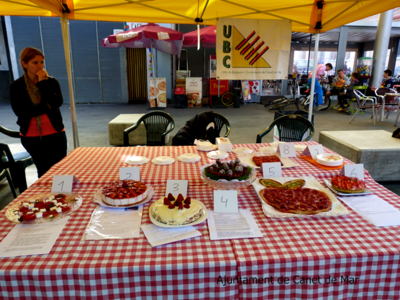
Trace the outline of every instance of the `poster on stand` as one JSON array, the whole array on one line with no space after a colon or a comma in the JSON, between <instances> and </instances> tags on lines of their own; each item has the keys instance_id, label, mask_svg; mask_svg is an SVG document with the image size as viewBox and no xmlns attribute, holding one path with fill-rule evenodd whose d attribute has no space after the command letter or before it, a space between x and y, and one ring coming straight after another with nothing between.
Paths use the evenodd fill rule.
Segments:
<instances>
[{"instance_id":1,"label":"poster on stand","mask_svg":"<svg viewBox=\"0 0 400 300\"><path fill-rule=\"evenodd\" d=\"M237 79L241 80L248 79L287 79L288 63L289 63L291 40L291 30L292 26L290 20L268 20L220 18L217 22L216 54L217 58L217 79L229 79L233 80Z\"/></svg>"},{"instance_id":2,"label":"poster on stand","mask_svg":"<svg viewBox=\"0 0 400 300\"><path fill-rule=\"evenodd\" d=\"M189 77L187 78L186 79L186 92L188 103L188 107L201 107L202 105L202 78L200 77Z\"/></svg>"},{"instance_id":3,"label":"poster on stand","mask_svg":"<svg viewBox=\"0 0 400 300\"><path fill-rule=\"evenodd\" d=\"M241 81L242 89L243 101L244 103L249 102L259 103L260 101L260 94L262 87L261 80L243 80Z\"/></svg>"},{"instance_id":4,"label":"poster on stand","mask_svg":"<svg viewBox=\"0 0 400 300\"><path fill-rule=\"evenodd\" d=\"M150 107L166 107L167 102L166 85L166 80L165 76L160 78L154 78L156 79L150 78L149 83L149 95ZM156 105L155 98L157 98L157 103Z\"/></svg>"}]
</instances>

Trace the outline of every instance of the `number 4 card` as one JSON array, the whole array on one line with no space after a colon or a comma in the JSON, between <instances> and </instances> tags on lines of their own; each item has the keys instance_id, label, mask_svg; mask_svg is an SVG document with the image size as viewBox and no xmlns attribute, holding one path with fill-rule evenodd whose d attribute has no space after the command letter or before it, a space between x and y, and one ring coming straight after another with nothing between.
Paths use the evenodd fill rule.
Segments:
<instances>
[{"instance_id":1,"label":"number 4 card","mask_svg":"<svg viewBox=\"0 0 400 300\"><path fill-rule=\"evenodd\" d=\"M321 144L317 144L319 145L310 145L301 153L306 156L311 156L313 160L314 159L315 159L317 155L322 154L324 154L324 150Z\"/></svg>"},{"instance_id":2,"label":"number 4 card","mask_svg":"<svg viewBox=\"0 0 400 300\"><path fill-rule=\"evenodd\" d=\"M214 212L223 213L238 213L238 204L237 191L235 190L214 190Z\"/></svg>"}]
</instances>

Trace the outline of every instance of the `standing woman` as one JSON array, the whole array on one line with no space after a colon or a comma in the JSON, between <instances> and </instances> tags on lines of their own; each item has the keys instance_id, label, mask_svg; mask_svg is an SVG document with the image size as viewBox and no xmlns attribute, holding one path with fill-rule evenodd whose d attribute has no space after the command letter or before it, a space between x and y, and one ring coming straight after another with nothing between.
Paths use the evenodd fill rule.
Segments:
<instances>
[{"instance_id":1,"label":"standing woman","mask_svg":"<svg viewBox=\"0 0 400 300\"><path fill-rule=\"evenodd\" d=\"M35 48L29 47L22 50L20 56L20 62L25 74L10 85L10 94L12 109L18 118L17 123L20 127L21 143L30 154L37 168L39 178L44 174L55 164L64 158L67 153L67 143L65 131L60 110L59 109L63 102L60 86L57 80L49 76L44 68L44 56L42 52Z\"/></svg>"}]
</instances>

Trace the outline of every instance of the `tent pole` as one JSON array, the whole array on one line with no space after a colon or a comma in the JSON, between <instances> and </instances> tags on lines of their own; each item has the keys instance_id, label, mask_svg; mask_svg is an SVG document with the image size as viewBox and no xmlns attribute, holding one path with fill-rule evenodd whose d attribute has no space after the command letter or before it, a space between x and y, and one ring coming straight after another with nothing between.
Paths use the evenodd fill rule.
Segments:
<instances>
[{"instance_id":1,"label":"tent pole","mask_svg":"<svg viewBox=\"0 0 400 300\"><path fill-rule=\"evenodd\" d=\"M79 147L79 138L78 133L76 113L74 96L74 92L72 82L72 75L70 57L70 44L68 22L67 13L65 12L61 18L60 16L64 49L66 64L68 79L70 102L71 117L73 133L74 149Z\"/></svg>"},{"instance_id":2,"label":"tent pole","mask_svg":"<svg viewBox=\"0 0 400 300\"><path fill-rule=\"evenodd\" d=\"M312 116L314 99L315 81L317 64L318 62L318 58L319 38L319 31L318 29L315 35L314 57L313 67L313 71L311 85L310 94L309 111L308 118L311 123L312 121Z\"/></svg>"},{"instance_id":3,"label":"tent pole","mask_svg":"<svg viewBox=\"0 0 400 300\"><path fill-rule=\"evenodd\" d=\"M155 49L153 47L153 40L151 39L151 45L152 61L152 70L154 86L155 103L155 107L158 107L158 103L156 89L156 77L154 65L155 57Z\"/></svg>"}]
</instances>

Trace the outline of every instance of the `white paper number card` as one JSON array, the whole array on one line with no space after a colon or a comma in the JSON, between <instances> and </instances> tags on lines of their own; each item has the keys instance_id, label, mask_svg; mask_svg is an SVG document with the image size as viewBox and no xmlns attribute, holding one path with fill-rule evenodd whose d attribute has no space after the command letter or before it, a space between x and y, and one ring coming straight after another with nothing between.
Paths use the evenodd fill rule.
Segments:
<instances>
[{"instance_id":1,"label":"white paper number card","mask_svg":"<svg viewBox=\"0 0 400 300\"><path fill-rule=\"evenodd\" d=\"M312 159L315 159L317 155L325 153L322 145L320 144L316 145L310 145L301 153L306 156L310 156L311 154Z\"/></svg>"},{"instance_id":2,"label":"white paper number card","mask_svg":"<svg viewBox=\"0 0 400 300\"><path fill-rule=\"evenodd\" d=\"M262 164L263 178L278 177L282 177L281 164L282 163L276 162L272 163L264 163Z\"/></svg>"},{"instance_id":3,"label":"white paper number card","mask_svg":"<svg viewBox=\"0 0 400 300\"><path fill-rule=\"evenodd\" d=\"M120 180L131 180L140 181L140 168L138 167L126 167L124 168L120 168L119 170L120 176Z\"/></svg>"},{"instance_id":4,"label":"white paper number card","mask_svg":"<svg viewBox=\"0 0 400 300\"><path fill-rule=\"evenodd\" d=\"M61 193L59 192L66 193L71 193L72 191L72 187L74 182L79 182L79 180L73 175L54 175L53 178L52 188L51 192L54 193Z\"/></svg>"},{"instance_id":5,"label":"white paper number card","mask_svg":"<svg viewBox=\"0 0 400 300\"><path fill-rule=\"evenodd\" d=\"M354 164L352 165L344 165L340 173L340 175L342 175L350 177L355 177L361 180L364 180L364 169L363 164Z\"/></svg>"},{"instance_id":6,"label":"white paper number card","mask_svg":"<svg viewBox=\"0 0 400 300\"><path fill-rule=\"evenodd\" d=\"M167 197L170 192L173 196L177 197L181 193L183 197L187 197L188 184L188 180L167 180L166 195Z\"/></svg>"},{"instance_id":7,"label":"white paper number card","mask_svg":"<svg viewBox=\"0 0 400 300\"><path fill-rule=\"evenodd\" d=\"M281 157L296 157L296 153L295 146L293 143L280 143L278 146L277 153L279 153Z\"/></svg>"},{"instance_id":8,"label":"white paper number card","mask_svg":"<svg viewBox=\"0 0 400 300\"><path fill-rule=\"evenodd\" d=\"M214 212L223 213L238 213L238 204L237 191L235 190L214 190Z\"/></svg>"}]
</instances>

